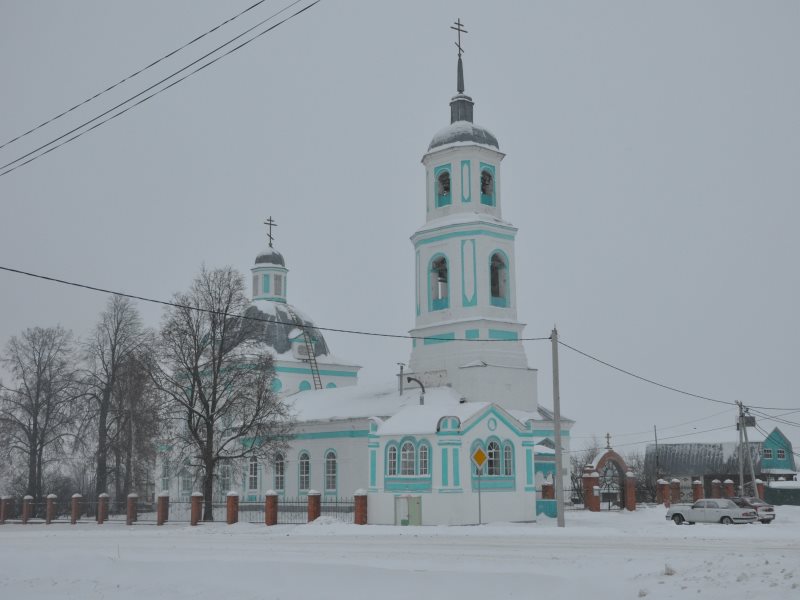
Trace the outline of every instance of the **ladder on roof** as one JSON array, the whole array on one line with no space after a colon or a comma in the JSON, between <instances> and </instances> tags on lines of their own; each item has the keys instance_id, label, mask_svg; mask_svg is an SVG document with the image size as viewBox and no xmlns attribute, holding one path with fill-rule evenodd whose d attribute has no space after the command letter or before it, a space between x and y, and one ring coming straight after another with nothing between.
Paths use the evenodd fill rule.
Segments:
<instances>
[{"instance_id":1,"label":"ladder on roof","mask_svg":"<svg viewBox=\"0 0 800 600\"><path fill-rule=\"evenodd\" d=\"M311 326L304 325L296 314L291 308L287 306L287 310L294 323L301 329L303 336L307 353L307 359L310 368L315 390L321 390L323 388L314 349L313 342L310 332Z\"/></svg>"}]
</instances>

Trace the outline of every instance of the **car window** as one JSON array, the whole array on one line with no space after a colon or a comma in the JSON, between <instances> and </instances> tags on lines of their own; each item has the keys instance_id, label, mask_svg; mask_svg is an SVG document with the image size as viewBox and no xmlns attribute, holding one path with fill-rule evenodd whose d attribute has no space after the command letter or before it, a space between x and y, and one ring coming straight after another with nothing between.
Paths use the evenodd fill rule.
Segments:
<instances>
[{"instance_id":1,"label":"car window","mask_svg":"<svg viewBox=\"0 0 800 600\"><path fill-rule=\"evenodd\" d=\"M719 501L719 507L722 508L737 508L737 506L733 501L729 500L721 500L723 501Z\"/></svg>"},{"instance_id":2,"label":"car window","mask_svg":"<svg viewBox=\"0 0 800 600\"><path fill-rule=\"evenodd\" d=\"M710 500L706 502L706 508L718 508L718 505L716 501L710 501Z\"/></svg>"},{"instance_id":3,"label":"car window","mask_svg":"<svg viewBox=\"0 0 800 600\"><path fill-rule=\"evenodd\" d=\"M699 500L694 503L693 508L704 508L706 505L706 501L704 500Z\"/></svg>"}]
</instances>

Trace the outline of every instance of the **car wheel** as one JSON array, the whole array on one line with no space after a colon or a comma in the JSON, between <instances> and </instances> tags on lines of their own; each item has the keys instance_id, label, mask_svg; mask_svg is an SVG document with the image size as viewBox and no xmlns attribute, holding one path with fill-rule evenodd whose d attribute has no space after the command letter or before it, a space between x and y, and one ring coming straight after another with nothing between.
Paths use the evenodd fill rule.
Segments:
<instances>
[{"instance_id":1,"label":"car wheel","mask_svg":"<svg viewBox=\"0 0 800 600\"><path fill-rule=\"evenodd\" d=\"M727 516L723 516L720 522L725 525L729 525L733 523L733 522L731 518Z\"/></svg>"},{"instance_id":2,"label":"car wheel","mask_svg":"<svg viewBox=\"0 0 800 600\"><path fill-rule=\"evenodd\" d=\"M689 525L695 525L695 522L688 522Z\"/></svg>"},{"instance_id":3,"label":"car wheel","mask_svg":"<svg viewBox=\"0 0 800 600\"><path fill-rule=\"evenodd\" d=\"M764 524L769 524L773 521L770 519L765 519L761 521Z\"/></svg>"},{"instance_id":4,"label":"car wheel","mask_svg":"<svg viewBox=\"0 0 800 600\"><path fill-rule=\"evenodd\" d=\"M673 522L677 525L681 525L684 521L684 518L679 514L674 514L672 518Z\"/></svg>"}]
</instances>

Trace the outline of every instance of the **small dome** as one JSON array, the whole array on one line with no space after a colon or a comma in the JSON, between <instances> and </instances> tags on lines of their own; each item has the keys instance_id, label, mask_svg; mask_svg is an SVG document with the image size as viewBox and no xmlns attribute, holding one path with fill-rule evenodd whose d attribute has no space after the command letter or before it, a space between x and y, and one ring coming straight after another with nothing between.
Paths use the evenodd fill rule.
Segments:
<instances>
[{"instance_id":1,"label":"small dome","mask_svg":"<svg viewBox=\"0 0 800 600\"><path fill-rule=\"evenodd\" d=\"M452 123L435 134L429 146L428 150L458 142L471 142L490 146L499 149L499 143L496 137L486 129L471 122L461 120Z\"/></svg>"},{"instance_id":2,"label":"small dome","mask_svg":"<svg viewBox=\"0 0 800 600\"><path fill-rule=\"evenodd\" d=\"M313 322L294 307L266 300L254 300L244 315L253 319L244 320L249 328L249 339L265 344L273 349L278 355L290 352L292 347L292 338L297 336L300 329L298 325L313 327ZM328 355L330 353L326 342L321 332L314 327L311 331L316 356ZM292 313L297 317L298 321L293 318Z\"/></svg>"},{"instance_id":3,"label":"small dome","mask_svg":"<svg viewBox=\"0 0 800 600\"><path fill-rule=\"evenodd\" d=\"M279 265L285 267L285 262L283 256L273 248L270 247L263 251L256 257L255 264L270 264Z\"/></svg>"}]
</instances>

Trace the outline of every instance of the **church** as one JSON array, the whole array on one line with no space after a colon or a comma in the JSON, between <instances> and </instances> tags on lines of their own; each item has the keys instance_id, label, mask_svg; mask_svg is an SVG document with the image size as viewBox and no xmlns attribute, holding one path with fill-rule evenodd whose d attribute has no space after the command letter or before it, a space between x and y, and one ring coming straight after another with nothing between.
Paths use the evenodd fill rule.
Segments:
<instances>
[{"instance_id":1,"label":"church","mask_svg":"<svg viewBox=\"0 0 800 600\"><path fill-rule=\"evenodd\" d=\"M544 481L555 478L553 413L537 403L537 370L529 367L522 341L524 326L518 319L515 271L515 239L518 229L502 218L502 154L497 137L473 121L474 101L465 92L463 62L459 51L456 95L450 100L450 123L434 135L423 157L425 222L411 237L415 277L414 323L408 371L383 386L358 386L359 365L336 358L312 320L288 303L288 270L286 258L271 245L257 255L252 268L252 304L247 314L265 319L264 340L276 356L273 390L285 399L295 416L296 426L289 450L268 465L253 459L237 473L221 474L220 493L237 488L244 502L259 502L270 489L287 498L302 497L312 490L321 492L323 499L350 496L357 490L367 491L369 524L460 525L494 521L533 521L539 513L555 516L555 501L536 497ZM572 420L561 418L563 449L568 452ZM290 323L304 324L309 336ZM563 462L567 482L569 463ZM175 489L178 495L192 490Z\"/></svg>"}]
</instances>

